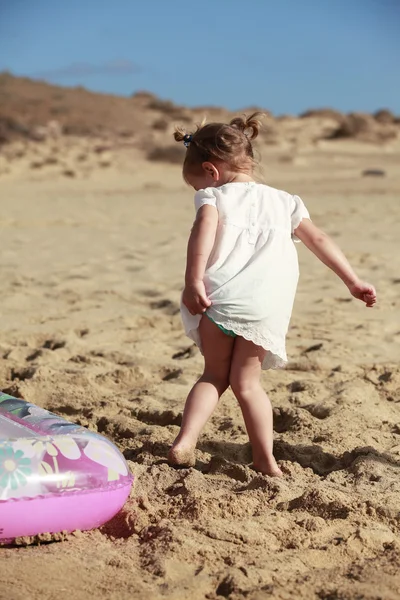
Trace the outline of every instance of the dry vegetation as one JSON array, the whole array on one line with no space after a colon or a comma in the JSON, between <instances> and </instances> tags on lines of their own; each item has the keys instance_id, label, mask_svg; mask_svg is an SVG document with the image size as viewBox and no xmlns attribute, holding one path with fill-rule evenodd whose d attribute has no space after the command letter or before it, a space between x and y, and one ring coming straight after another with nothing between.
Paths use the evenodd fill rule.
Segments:
<instances>
[{"instance_id":1,"label":"dry vegetation","mask_svg":"<svg viewBox=\"0 0 400 600\"><path fill-rule=\"evenodd\" d=\"M228 120L233 113L217 107L200 107L192 109L175 105L170 101L160 99L147 92L138 92L129 98L91 92L81 87L65 88L4 73L0 77L0 146L13 141L42 141L62 135L91 138L106 138L112 141L113 145L130 144L147 155L150 160L162 160L176 162L180 156L170 148L172 138L168 135L176 122L190 127L205 116L210 120ZM400 130L400 118L396 118L390 111L382 109L373 115L358 113L346 115L332 109L309 110L298 118L275 118L266 110L265 126L261 136L261 142L273 144L298 141L305 136L313 143L326 139L351 138L373 143L385 142L396 137ZM253 111L255 107L249 107L245 112Z\"/></svg>"},{"instance_id":2,"label":"dry vegetation","mask_svg":"<svg viewBox=\"0 0 400 600\"><path fill-rule=\"evenodd\" d=\"M18 177L28 169L34 177L51 176L85 178L96 172L98 168L105 169L112 166L129 173L135 161L144 159L154 163L181 164L184 154L184 147L173 142L172 133L175 125L180 123L190 131L206 117L208 121L229 121L235 113L216 107L187 108L159 98L148 92L141 91L128 98L90 92L82 87L65 88L4 73L0 75L0 176ZM275 117L266 109L261 134L255 145L262 155L272 152L278 160L295 165L305 160L298 155L308 149L317 149L321 143L334 144L336 140L351 141L384 146L399 139L400 120L387 110L381 110L374 114L353 113L346 115L332 109L309 110L298 117L290 116ZM241 111L247 114L261 108L249 107Z\"/></svg>"}]
</instances>

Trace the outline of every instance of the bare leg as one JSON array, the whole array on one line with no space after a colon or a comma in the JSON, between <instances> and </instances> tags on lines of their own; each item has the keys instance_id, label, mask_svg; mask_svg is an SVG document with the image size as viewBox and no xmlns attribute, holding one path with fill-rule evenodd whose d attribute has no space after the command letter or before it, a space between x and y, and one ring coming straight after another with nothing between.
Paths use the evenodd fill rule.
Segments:
<instances>
[{"instance_id":1,"label":"bare leg","mask_svg":"<svg viewBox=\"0 0 400 600\"><path fill-rule=\"evenodd\" d=\"M200 433L215 409L219 399L229 385L229 376L232 353L235 340L222 332L217 326L204 316L201 321L199 329L200 333L205 362L204 372L190 392L186 401L182 421L181 429L169 453L168 458L170 464L185 466L193 466L195 462L194 452Z\"/></svg>"},{"instance_id":2,"label":"bare leg","mask_svg":"<svg viewBox=\"0 0 400 600\"><path fill-rule=\"evenodd\" d=\"M252 448L254 469L271 476L283 476L273 456L273 417L271 404L267 395L261 387L260 380L262 361L265 355L265 350L248 341L240 337L236 339L232 360L230 375L230 385L240 405Z\"/></svg>"}]
</instances>

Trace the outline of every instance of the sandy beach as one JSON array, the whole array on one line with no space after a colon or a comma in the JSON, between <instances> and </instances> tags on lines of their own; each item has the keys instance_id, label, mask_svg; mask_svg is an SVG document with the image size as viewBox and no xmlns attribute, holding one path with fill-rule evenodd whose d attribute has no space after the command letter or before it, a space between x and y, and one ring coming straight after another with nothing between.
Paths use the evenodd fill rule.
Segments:
<instances>
[{"instance_id":1,"label":"sandy beach","mask_svg":"<svg viewBox=\"0 0 400 600\"><path fill-rule=\"evenodd\" d=\"M121 513L100 530L45 537L43 543L2 549L0 562L1 598L12 600L158 599L303 600L397 600L400 596L400 318L400 263L399 244L400 144L398 138L383 146L355 140L322 141L316 144L299 144L294 152L262 142L262 174L267 183L302 196L314 221L339 243L360 275L377 287L378 305L370 310L351 298L342 283L299 244L301 275L287 346L290 361L287 370L263 373L263 384L270 395L275 413L276 455L285 477L278 481L251 471L249 446L238 404L227 391L199 443L196 468L177 470L167 466L166 453L176 435L186 394L203 367L200 353L184 335L179 312L187 239L194 216L192 191L182 182L179 165L149 161L134 148L98 153L86 171L78 142L70 141L61 153L82 166L69 175L51 163L35 169L34 143L19 157L8 160L0 178L1 288L0 319L0 388L110 437L124 453L135 479L131 497ZM361 176L366 169L384 169L384 176ZM38 146L41 157L47 146Z\"/></svg>"}]
</instances>

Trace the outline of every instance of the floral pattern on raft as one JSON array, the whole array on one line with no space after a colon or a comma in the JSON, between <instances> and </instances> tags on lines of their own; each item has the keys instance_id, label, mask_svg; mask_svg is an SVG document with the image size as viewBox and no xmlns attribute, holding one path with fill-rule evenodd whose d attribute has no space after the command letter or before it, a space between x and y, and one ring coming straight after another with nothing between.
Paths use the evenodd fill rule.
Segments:
<instances>
[{"instance_id":1,"label":"floral pattern on raft","mask_svg":"<svg viewBox=\"0 0 400 600\"><path fill-rule=\"evenodd\" d=\"M131 478L124 457L114 445L101 435L69 422L45 410L21 400L0 393L0 435L0 501L41 496L103 489L107 489L112 485L125 485ZM2 423L11 423L19 434L7 435L7 429L2 430Z\"/></svg>"},{"instance_id":2,"label":"floral pattern on raft","mask_svg":"<svg viewBox=\"0 0 400 600\"><path fill-rule=\"evenodd\" d=\"M30 460L24 456L23 451L14 449L10 447L3 448L0 448L0 488L10 487L12 491L16 489L20 486L26 485L27 479L31 474L32 472L30 468Z\"/></svg>"}]
</instances>

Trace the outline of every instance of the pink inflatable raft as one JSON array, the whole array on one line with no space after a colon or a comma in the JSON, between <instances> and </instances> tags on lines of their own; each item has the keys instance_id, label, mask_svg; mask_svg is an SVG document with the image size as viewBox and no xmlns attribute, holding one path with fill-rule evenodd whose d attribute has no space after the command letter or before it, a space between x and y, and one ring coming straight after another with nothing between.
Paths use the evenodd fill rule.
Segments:
<instances>
[{"instance_id":1,"label":"pink inflatable raft","mask_svg":"<svg viewBox=\"0 0 400 600\"><path fill-rule=\"evenodd\" d=\"M91 529L100 526L113 517L123 506L130 492L133 480L124 457L116 447L104 437L63 419L34 405L0 392L0 541L9 540L22 536L30 536L42 533Z\"/></svg>"}]
</instances>

